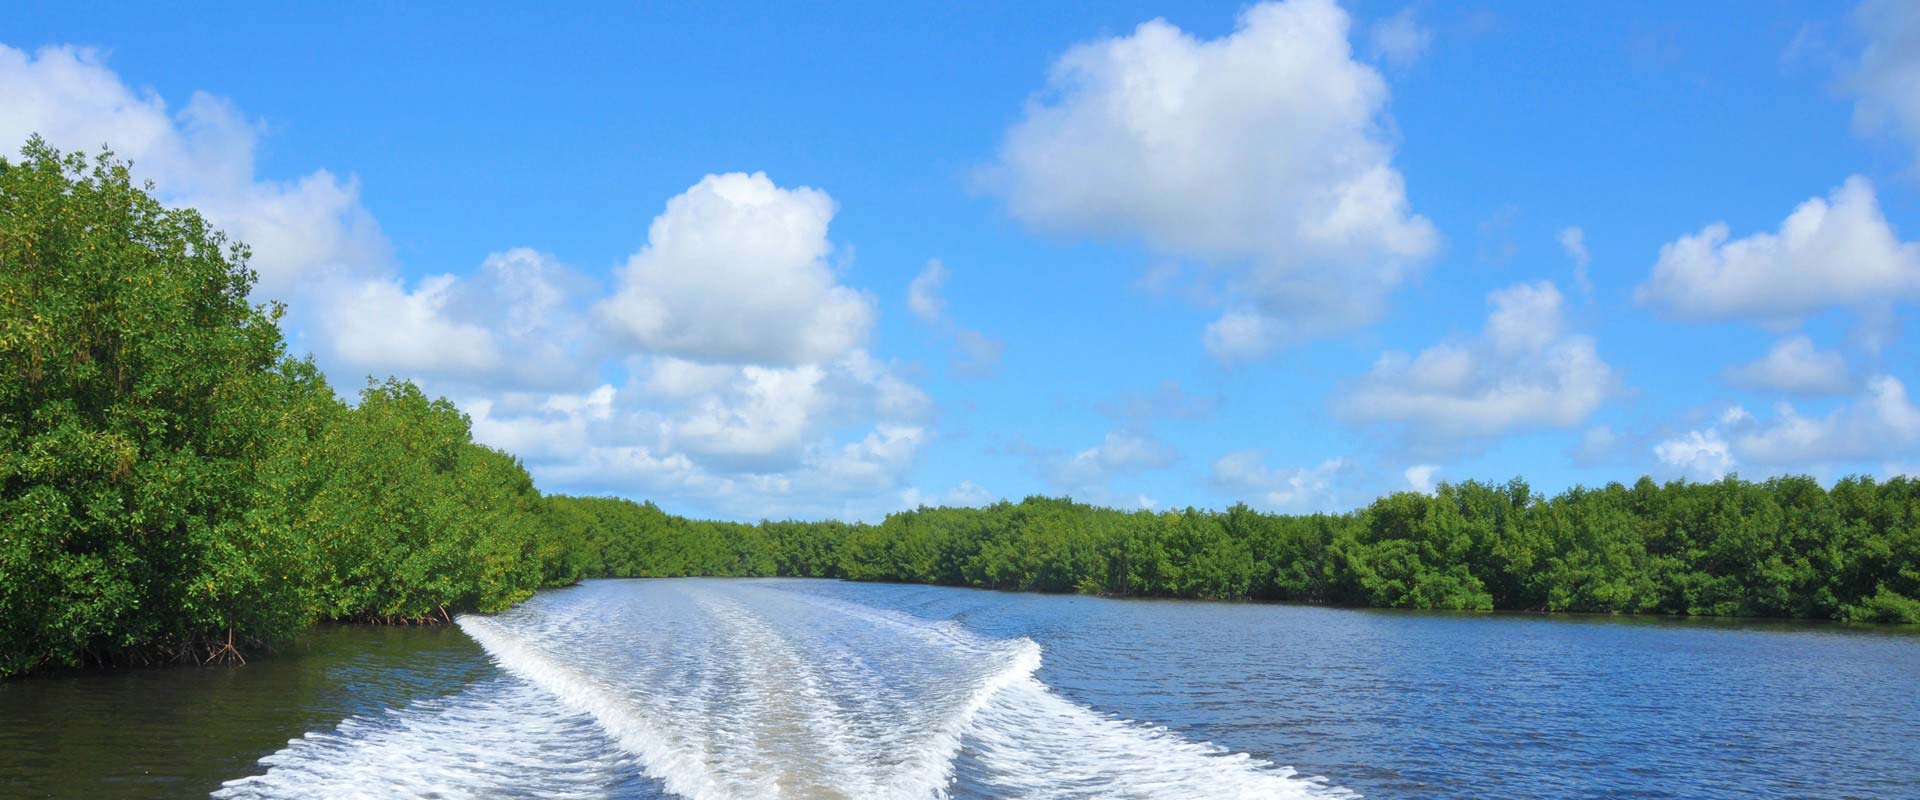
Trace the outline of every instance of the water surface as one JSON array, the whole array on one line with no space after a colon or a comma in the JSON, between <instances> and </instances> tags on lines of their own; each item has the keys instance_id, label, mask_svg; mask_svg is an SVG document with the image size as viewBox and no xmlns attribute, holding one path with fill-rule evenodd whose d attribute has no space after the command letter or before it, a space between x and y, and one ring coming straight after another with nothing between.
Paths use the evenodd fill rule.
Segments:
<instances>
[{"instance_id":1,"label":"water surface","mask_svg":"<svg viewBox=\"0 0 1920 800\"><path fill-rule=\"evenodd\" d=\"M1920 631L1803 624L1386 612L1264 605L1134 601L819 581L696 579L598 582L542 595L502 616L461 618L459 629L329 629L302 651L237 669L162 670L23 681L0 686L0 793L21 796L415 797L1353 797L1920 797Z\"/></svg>"}]
</instances>

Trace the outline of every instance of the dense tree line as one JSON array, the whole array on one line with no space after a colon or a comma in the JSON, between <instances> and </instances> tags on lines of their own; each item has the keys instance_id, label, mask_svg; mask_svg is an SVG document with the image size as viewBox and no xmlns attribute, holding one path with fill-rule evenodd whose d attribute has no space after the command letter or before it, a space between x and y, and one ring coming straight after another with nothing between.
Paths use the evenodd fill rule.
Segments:
<instances>
[{"instance_id":1,"label":"dense tree line","mask_svg":"<svg viewBox=\"0 0 1920 800\"><path fill-rule=\"evenodd\" d=\"M689 522L625 500L553 498L564 535L589 563L577 576L783 575L935 584L999 589L1186 598L1276 600L1380 607L1819 618L1920 623L1920 481L1847 478L1828 488L1809 477L1782 477L1758 483L1731 478L1712 483L1638 481L1544 497L1517 479L1503 485L1475 482L1441 485L1433 494L1395 493L1348 514L1277 515L1237 505L1225 511L1128 512L1040 497L979 508L924 508L890 515L878 526L774 521L753 525Z\"/></svg>"},{"instance_id":2,"label":"dense tree line","mask_svg":"<svg viewBox=\"0 0 1920 800\"><path fill-rule=\"evenodd\" d=\"M342 403L311 362L287 358L278 324L281 308L252 305L246 248L229 242L192 210L164 208L132 181L124 162L59 154L36 140L15 160L0 160L0 545L0 677L53 665L241 658L241 650L288 638L321 619L411 621L445 616L450 608L499 610L531 594L542 583L546 505L515 458L471 442L467 418L445 400L430 400L410 383L370 384L353 406Z\"/></svg>"},{"instance_id":3,"label":"dense tree line","mask_svg":"<svg viewBox=\"0 0 1920 800\"><path fill-rule=\"evenodd\" d=\"M280 307L252 305L248 254L190 210L161 206L113 158L63 155L36 141L0 165L0 677L57 665L241 658L241 652L288 639L318 621L443 622L453 610L500 611L539 589L593 577L804 576L1110 595L1276 600L1397 607L1805 617L1920 623L1920 482L1848 478L1827 489L1811 478L1606 486L1541 497L1523 483L1442 485L1434 494L1392 494L1350 514L1285 516L1251 510L1127 512L1042 497L978 508L926 508L894 514L877 525L787 521L752 524L688 520L627 499L542 497L517 459L473 442L467 417L405 381L372 382L345 404L310 361L288 357L278 324Z\"/></svg>"}]
</instances>

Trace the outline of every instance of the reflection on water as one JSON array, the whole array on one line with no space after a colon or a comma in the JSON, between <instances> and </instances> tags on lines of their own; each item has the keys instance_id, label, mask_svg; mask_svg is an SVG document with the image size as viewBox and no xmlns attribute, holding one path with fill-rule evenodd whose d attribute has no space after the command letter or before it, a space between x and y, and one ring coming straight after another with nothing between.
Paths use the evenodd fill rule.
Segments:
<instances>
[{"instance_id":1,"label":"reflection on water","mask_svg":"<svg viewBox=\"0 0 1920 800\"><path fill-rule=\"evenodd\" d=\"M285 746L289 739L316 728L330 728L343 718L450 692L494 673L482 650L456 629L326 626L285 652L235 668L185 666L52 676L0 683L0 797L203 797L226 780L252 771L256 760Z\"/></svg>"},{"instance_id":2,"label":"reflection on water","mask_svg":"<svg viewBox=\"0 0 1920 800\"><path fill-rule=\"evenodd\" d=\"M819 581L605 581L543 595L506 615L462 620L462 629L327 629L297 653L235 669L181 668L0 683L0 796L367 797L887 797L1312 797L1869 797L1920 797L1920 630L1813 624L1356 611L1286 606L1113 600Z\"/></svg>"}]
</instances>

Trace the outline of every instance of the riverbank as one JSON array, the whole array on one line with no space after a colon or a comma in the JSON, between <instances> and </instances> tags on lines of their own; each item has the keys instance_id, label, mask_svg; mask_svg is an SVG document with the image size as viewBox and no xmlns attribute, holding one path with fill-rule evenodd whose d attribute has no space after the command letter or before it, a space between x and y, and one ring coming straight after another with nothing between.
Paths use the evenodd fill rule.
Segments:
<instances>
[{"instance_id":1,"label":"riverbank","mask_svg":"<svg viewBox=\"0 0 1920 800\"><path fill-rule=\"evenodd\" d=\"M1225 510L1123 511L1039 496L976 508L923 508L891 514L877 525L804 522L721 523L689 521L625 500L558 498L578 553L577 574L628 577L777 575L1118 596L1277 600L1365 607L1828 619L1920 624L1920 481L1845 478L1828 487L1803 476L1752 482L1731 478L1713 483L1639 481L1541 496L1523 482L1442 484L1432 494L1398 493L1343 514L1283 515L1238 505Z\"/></svg>"}]
</instances>

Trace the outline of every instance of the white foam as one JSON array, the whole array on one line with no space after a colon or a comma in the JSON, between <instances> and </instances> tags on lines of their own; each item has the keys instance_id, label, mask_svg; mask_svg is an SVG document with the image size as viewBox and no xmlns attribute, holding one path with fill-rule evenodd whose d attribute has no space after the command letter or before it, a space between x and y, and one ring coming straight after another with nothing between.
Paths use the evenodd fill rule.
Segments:
<instances>
[{"instance_id":1,"label":"white foam","mask_svg":"<svg viewBox=\"0 0 1920 800\"><path fill-rule=\"evenodd\" d=\"M1121 721L1065 698L1037 678L1043 651L1032 640L983 637L957 625L748 581L602 582L540 598L498 617L462 616L457 623L507 673L447 701L426 701L383 716L351 719L332 732L311 734L265 760L266 774L229 783L219 797L602 796L623 774L643 773L670 794L701 800L754 798L943 798L961 780L969 792L1008 797L1308 798L1353 796L1280 767L1158 728Z\"/></svg>"},{"instance_id":2,"label":"white foam","mask_svg":"<svg viewBox=\"0 0 1920 800\"><path fill-rule=\"evenodd\" d=\"M313 798L317 800L351 800L404 797L475 798L524 797L579 798L604 797L608 786L618 782L623 769L631 770L626 754L599 736L592 721L555 706L546 692L514 679L502 678L477 684L452 697L427 700L387 713L349 718L331 731L308 733L260 762L269 769L262 774L229 782L213 796L230 800L263 800L271 798Z\"/></svg>"},{"instance_id":3,"label":"white foam","mask_svg":"<svg viewBox=\"0 0 1920 800\"><path fill-rule=\"evenodd\" d=\"M980 714L968 741L987 771L980 777L994 796L1033 798L1151 798L1207 800L1270 798L1351 798L1357 795L1316 778L1301 778L1292 770L1208 743L1190 741L1165 728L1119 720L1062 697L1046 685L1029 677L1009 684Z\"/></svg>"}]
</instances>

